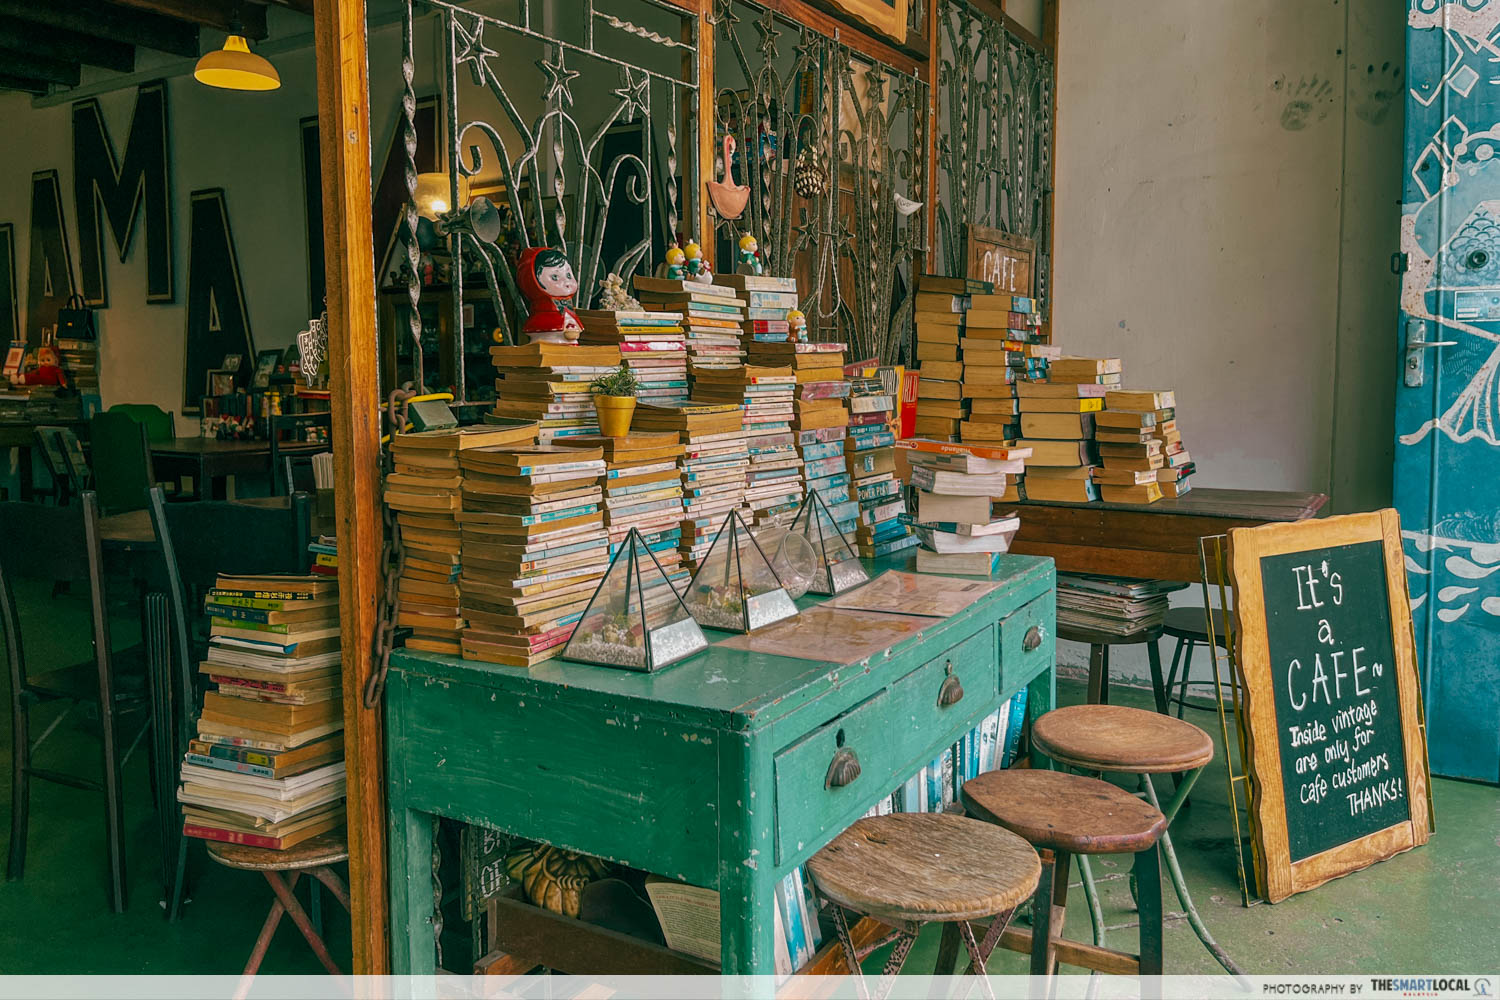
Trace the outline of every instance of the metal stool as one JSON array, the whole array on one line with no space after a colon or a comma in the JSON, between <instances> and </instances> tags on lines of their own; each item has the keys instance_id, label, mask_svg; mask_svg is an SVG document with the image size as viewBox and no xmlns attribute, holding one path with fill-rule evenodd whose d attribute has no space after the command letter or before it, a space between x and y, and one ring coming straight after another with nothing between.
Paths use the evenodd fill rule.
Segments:
<instances>
[{"instance_id":1,"label":"metal stool","mask_svg":"<svg viewBox=\"0 0 1500 1000\"><path fill-rule=\"evenodd\" d=\"M1059 624L1057 631L1057 638L1090 645L1090 659L1088 685L1088 703L1093 704L1107 704L1109 700L1109 659L1111 646L1146 644L1154 688L1157 693L1158 706L1165 712L1165 703L1162 697L1163 682L1158 641L1163 633L1159 625L1124 634L1115 634Z\"/></svg>"},{"instance_id":2,"label":"metal stool","mask_svg":"<svg viewBox=\"0 0 1500 1000\"><path fill-rule=\"evenodd\" d=\"M889 993L922 925L932 922L954 923L970 957L970 973L984 976L986 963L1017 906L1033 894L1042 869L1036 851L1019 836L997 826L950 814L890 814L859 820L807 863L816 892L830 902L836 930L860 997L869 997L859 961L886 943L895 942L876 995L882 998ZM846 910L870 917L893 928L892 932L864 949L857 949L851 938ZM993 918L983 940L977 941L969 921ZM993 991L984 979L985 993L993 999Z\"/></svg>"},{"instance_id":3,"label":"metal stool","mask_svg":"<svg viewBox=\"0 0 1500 1000\"><path fill-rule=\"evenodd\" d=\"M1041 852L1042 874L1033 901L1033 930L1012 930L1013 941L1002 940L1002 945L1030 953L1032 976L1051 976L1061 952L1069 963L1097 971L1152 976L1163 974L1163 928L1160 865L1157 846L1167 821L1156 807L1108 782L1058 771L1005 769L984 773L964 783L959 796L969 815L1006 828L1024 838ZM1060 936L1064 924L1070 857L1101 854L1134 854L1141 934L1138 954L1113 950L1076 948Z\"/></svg>"},{"instance_id":4,"label":"metal stool","mask_svg":"<svg viewBox=\"0 0 1500 1000\"><path fill-rule=\"evenodd\" d=\"M1190 677L1192 656L1197 646L1210 646L1211 642L1202 609L1184 607L1168 610L1163 623L1163 634L1177 640L1173 650L1172 659L1165 683L1167 704L1176 703L1177 717L1182 719L1185 706L1211 708L1213 706L1188 706L1187 689ZM1227 650L1226 619L1223 609L1213 608L1210 612L1213 624L1213 645ZM1178 692L1175 698L1171 693L1175 685ZM1169 711L1167 707L1159 705L1160 710ZM1179 666L1181 670L1180 683L1178 677ZM1232 676L1228 683L1236 683Z\"/></svg>"},{"instance_id":5,"label":"metal stool","mask_svg":"<svg viewBox=\"0 0 1500 1000\"><path fill-rule=\"evenodd\" d=\"M1147 801L1163 813L1168 827L1204 768L1213 758L1214 750L1210 736L1200 728L1171 716L1122 706L1098 705L1076 705L1053 710L1035 721L1032 728L1033 747L1061 765L1096 776L1106 772L1134 774ZM1172 846L1169 831L1164 829L1159 839L1173 886L1195 932L1216 960L1229 972L1242 976L1242 972L1212 937L1193 904ZM1161 807L1150 775L1161 773L1182 775L1173 796L1165 808ZM1102 925L1102 915L1089 869L1081 863L1086 894L1098 927Z\"/></svg>"},{"instance_id":6,"label":"metal stool","mask_svg":"<svg viewBox=\"0 0 1500 1000\"><path fill-rule=\"evenodd\" d=\"M283 915L289 916L326 969L333 975L341 974L321 937L321 931L308 916L294 896L295 887L304 873L310 875L329 890L347 912L351 908L347 888L331 866L348 858L347 844L340 832L320 835L285 850L275 850L209 841L207 847L210 858L225 867L262 872L276 897L244 970L237 997L246 995ZM314 918L318 918L317 887L313 885ZM283 878L283 872L291 872L290 878Z\"/></svg>"}]
</instances>

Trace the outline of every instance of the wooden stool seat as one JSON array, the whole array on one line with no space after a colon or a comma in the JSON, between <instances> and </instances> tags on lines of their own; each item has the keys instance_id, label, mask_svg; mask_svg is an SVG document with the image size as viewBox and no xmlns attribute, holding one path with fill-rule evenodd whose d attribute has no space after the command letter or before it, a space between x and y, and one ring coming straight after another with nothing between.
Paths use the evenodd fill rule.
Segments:
<instances>
[{"instance_id":1,"label":"wooden stool seat","mask_svg":"<svg viewBox=\"0 0 1500 1000\"><path fill-rule=\"evenodd\" d=\"M1034 769L1004 769L984 773L963 783L960 794L968 814L1012 831L1036 847L1077 854L1133 854L1155 845L1166 825L1165 815L1146 801L1106 781L1057 771Z\"/></svg>"},{"instance_id":2,"label":"wooden stool seat","mask_svg":"<svg viewBox=\"0 0 1500 1000\"><path fill-rule=\"evenodd\" d=\"M289 871L320 867L348 860L348 849L344 836L340 833L325 833L283 850L279 850L211 841L207 845L208 853L214 861L227 867L255 871Z\"/></svg>"},{"instance_id":3,"label":"wooden stool seat","mask_svg":"<svg viewBox=\"0 0 1500 1000\"><path fill-rule=\"evenodd\" d=\"M1163 714L1115 705L1074 705L1053 710L1035 721L1031 734L1036 748L1056 761L1081 770L1142 774L1183 772L1201 768L1213 758L1214 747L1208 734L1195 725Z\"/></svg>"},{"instance_id":4,"label":"wooden stool seat","mask_svg":"<svg viewBox=\"0 0 1500 1000\"><path fill-rule=\"evenodd\" d=\"M1119 634L1059 624L1057 628L1057 638L1097 646L1131 645L1151 642L1159 639L1164 631L1160 625L1151 626L1137 631Z\"/></svg>"},{"instance_id":5,"label":"wooden stool seat","mask_svg":"<svg viewBox=\"0 0 1500 1000\"><path fill-rule=\"evenodd\" d=\"M1000 827L947 813L889 814L859 820L807 863L818 892L839 905L886 922L910 923L970 921L1009 911L1032 895L1042 871L1037 853L1024 839Z\"/></svg>"},{"instance_id":6,"label":"wooden stool seat","mask_svg":"<svg viewBox=\"0 0 1500 1000\"><path fill-rule=\"evenodd\" d=\"M1164 618L1162 630L1166 635L1175 638L1206 644L1210 641L1202 608L1182 607L1169 610ZM1218 646L1224 647L1226 642L1226 619L1222 609L1215 608L1210 611L1212 616L1214 637Z\"/></svg>"}]
</instances>

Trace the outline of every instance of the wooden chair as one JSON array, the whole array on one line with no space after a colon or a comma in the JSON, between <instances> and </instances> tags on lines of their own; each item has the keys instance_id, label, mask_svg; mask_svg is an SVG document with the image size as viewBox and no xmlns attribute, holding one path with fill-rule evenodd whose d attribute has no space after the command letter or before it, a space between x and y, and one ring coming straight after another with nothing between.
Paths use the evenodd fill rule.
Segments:
<instances>
[{"instance_id":1,"label":"wooden chair","mask_svg":"<svg viewBox=\"0 0 1500 1000\"><path fill-rule=\"evenodd\" d=\"M1087 644L1090 648L1090 660L1088 682L1088 700L1090 704L1107 704L1109 700L1109 688L1110 650L1112 646L1145 644L1159 707L1165 712L1165 703L1162 696L1163 682L1158 642L1163 631L1158 625L1124 634L1117 634L1064 625L1058 625L1057 638Z\"/></svg>"},{"instance_id":2,"label":"wooden chair","mask_svg":"<svg viewBox=\"0 0 1500 1000\"><path fill-rule=\"evenodd\" d=\"M1216 608L1210 609L1213 625L1213 636L1211 640L1204 613L1201 609L1184 607L1169 610L1163 624L1163 634L1176 640L1165 684L1168 704L1176 703L1178 719L1182 718L1185 707L1213 709L1217 706L1194 706L1187 701L1187 689L1190 678L1193 654L1198 646L1208 647L1214 656L1213 647L1228 650L1227 620L1223 609ZM1171 696L1174 685L1177 689L1177 696ZM1231 675L1226 683L1236 683Z\"/></svg>"},{"instance_id":3,"label":"wooden chair","mask_svg":"<svg viewBox=\"0 0 1500 1000\"><path fill-rule=\"evenodd\" d=\"M118 403L109 407L106 412L127 416L145 428L149 443L162 443L174 441L176 435L175 415L173 411L166 411L154 404L134 403ZM171 485L170 495L176 496L183 493L180 481L174 481Z\"/></svg>"},{"instance_id":4,"label":"wooden chair","mask_svg":"<svg viewBox=\"0 0 1500 1000\"><path fill-rule=\"evenodd\" d=\"M193 627L202 622L202 597L220 573L257 574L305 572L311 527L311 497L297 493L284 510L225 501L207 501L168 504L160 487L149 491L151 521L161 548L169 600L169 642L175 677L171 692L175 738L172 760L179 760L194 736L201 696L196 668L207 641L197 636ZM176 920L185 888L187 842L178 833L175 872L168 882L167 919Z\"/></svg>"},{"instance_id":5,"label":"wooden chair","mask_svg":"<svg viewBox=\"0 0 1500 1000\"><path fill-rule=\"evenodd\" d=\"M286 456L281 450L284 445L301 442L306 431L311 428L323 428L327 437L331 440L331 412L273 415L269 420L270 463L273 495L289 495L292 490L291 462L308 463L310 469L310 455ZM284 433L291 435L287 441L281 440Z\"/></svg>"},{"instance_id":6,"label":"wooden chair","mask_svg":"<svg viewBox=\"0 0 1500 1000\"><path fill-rule=\"evenodd\" d=\"M1058 708L1038 718L1032 725L1032 748L1063 766L1095 776L1110 772L1135 775L1143 797L1164 815L1167 827L1161 832L1160 845L1173 886L1195 932L1213 956L1232 974L1241 975L1240 970L1214 939L1195 908L1175 856L1168 829L1202 771L1215 755L1211 738L1200 728L1170 715L1121 706L1089 704ZM1167 806L1162 808L1151 776L1155 774L1181 775L1174 794ZM1100 921L1097 897L1089 870L1080 864L1096 927Z\"/></svg>"},{"instance_id":7,"label":"wooden chair","mask_svg":"<svg viewBox=\"0 0 1500 1000\"><path fill-rule=\"evenodd\" d=\"M211 860L226 867L263 873L275 898L244 970L237 998L247 994L283 915L289 916L329 973L336 976L341 973L321 937L321 921L314 895L314 914L310 919L295 897L295 889L302 875L307 874L327 888L347 912L351 905L347 887L332 866L349 858L347 846L342 833L329 833L318 836L285 850L277 850L213 842L206 844Z\"/></svg>"},{"instance_id":8,"label":"wooden chair","mask_svg":"<svg viewBox=\"0 0 1500 1000\"><path fill-rule=\"evenodd\" d=\"M66 427L39 425L35 429L38 446L53 482L54 503L61 506L90 487L91 474L81 444L74 430Z\"/></svg>"},{"instance_id":9,"label":"wooden chair","mask_svg":"<svg viewBox=\"0 0 1500 1000\"><path fill-rule=\"evenodd\" d=\"M1163 974L1163 918L1158 843L1167 821L1157 808L1114 785L1096 779L1049 770L1005 769L984 773L963 783L960 800L970 816L998 825L1022 837L1040 852L1042 872L1033 901L1033 929L1010 932L1015 942L1001 942L1017 950L1030 950L1032 976L1051 976L1061 953L1067 962L1101 972L1153 976ZM1140 940L1138 954L1080 945L1060 938L1064 922L1071 857L1104 854L1133 854L1138 893ZM937 974L952 974L940 966Z\"/></svg>"},{"instance_id":10,"label":"wooden chair","mask_svg":"<svg viewBox=\"0 0 1500 1000\"><path fill-rule=\"evenodd\" d=\"M98 494L100 508L106 515L142 509L147 506L147 491L155 485L149 438L146 427L124 413L102 412L93 415L90 421L90 440L93 459L95 488Z\"/></svg>"},{"instance_id":11,"label":"wooden chair","mask_svg":"<svg viewBox=\"0 0 1500 1000\"><path fill-rule=\"evenodd\" d=\"M859 962L877 948L894 941L894 948L886 964L878 997L889 993L922 925L932 922L952 923L970 958L970 973L983 976L988 958L999 941L1016 907L1032 895L1042 870L1037 853L1023 839L999 827L947 813L895 814L861 819L812 858L807 866L817 893L830 902L837 935L861 997L869 996ZM893 928L892 933L861 949L852 942L846 910L866 915ZM970 922L992 917L983 941L977 940ZM994 996L985 980L986 994Z\"/></svg>"},{"instance_id":12,"label":"wooden chair","mask_svg":"<svg viewBox=\"0 0 1500 1000\"><path fill-rule=\"evenodd\" d=\"M77 504L59 508L23 503L0 503L0 626L4 632L10 676L13 737L11 824L7 876L11 881L23 878L26 859L31 779L35 779L103 793L105 838L109 864L108 893L113 912L124 912L126 901L125 829L121 768L141 736L137 735L122 755L121 723L125 713L146 707L143 659L138 649L116 654L112 649L96 494L85 491ZM91 606L92 660L71 666L54 664L38 672L27 661L14 585L22 579L86 584ZM102 757L99 778L82 777L37 765L33 755L57 725L55 721L33 742L31 735L31 710L34 705L57 701L97 706ZM37 633L57 629L55 618L45 609L31 623ZM141 727L141 735L150 723L149 715Z\"/></svg>"}]
</instances>

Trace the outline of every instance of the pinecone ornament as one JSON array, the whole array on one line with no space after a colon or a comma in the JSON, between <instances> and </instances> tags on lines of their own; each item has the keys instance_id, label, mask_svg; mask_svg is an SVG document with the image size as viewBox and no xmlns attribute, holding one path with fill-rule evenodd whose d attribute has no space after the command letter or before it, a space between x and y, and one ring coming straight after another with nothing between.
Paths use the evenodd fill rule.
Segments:
<instances>
[{"instance_id":1,"label":"pinecone ornament","mask_svg":"<svg viewBox=\"0 0 1500 1000\"><path fill-rule=\"evenodd\" d=\"M598 858L542 844L538 844L514 851L506 857L506 871L513 881L520 883L529 901L551 911L575 918L579 915L582 889L591 882L603 877L608 871L607 863Z\"/></svg>"},{"instance_id":2,"label":"pinecone ornament","mask_svg":"<svg viewBox=\"0 0 1500 1000\"><path fill-rule=\"evenodd\" d=\"M794 166L793 180L795 192L802 198L811 199L826 195L829 189L829 173L827 164L820 149L804 146L799 153Z\"/></svg>"}]
</instances>

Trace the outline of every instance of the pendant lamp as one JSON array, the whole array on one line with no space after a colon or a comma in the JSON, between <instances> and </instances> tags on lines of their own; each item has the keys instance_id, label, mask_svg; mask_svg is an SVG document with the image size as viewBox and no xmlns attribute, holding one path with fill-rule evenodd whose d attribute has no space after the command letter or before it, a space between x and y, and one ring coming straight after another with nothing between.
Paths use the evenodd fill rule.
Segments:
<instances>
[{"instance_id":1,"label":"pendant lamp","mask_svg":"<svg viewBox=\"0 0 1500 1000\"><path fill-rule=\"evenodd\" d=\"M232 33L226 38L223 48L203 55L195 65L194 76L199 83L222 89L248 91L267 91L277 89L282 85L278 72L268 60L250 51L246 38L240 33Z\"/></svg>"}]
</instances>

